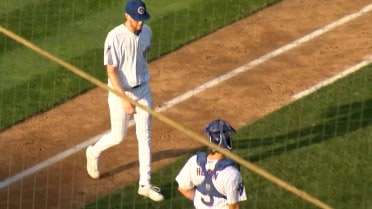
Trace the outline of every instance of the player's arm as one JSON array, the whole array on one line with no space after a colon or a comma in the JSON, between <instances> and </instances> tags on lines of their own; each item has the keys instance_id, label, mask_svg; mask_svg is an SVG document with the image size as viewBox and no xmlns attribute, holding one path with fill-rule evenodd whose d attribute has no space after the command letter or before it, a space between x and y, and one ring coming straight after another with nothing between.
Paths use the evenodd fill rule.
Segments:
<instances>
[{"instance_id":1,"label":"player's arm","mask_svg":"<svg viewBox=\"0 0 372 209\"><path fill-rule=\"evenodd\" d=\"M120 81L116 72L116 67L115 67L112 65L106 65L108 78L110 81L114 89L124 95L124 91L121 86ZM130 114L134 114L135 112L134 106L125 98L122 98L124 109L126 113Z\"/></svg>"},{"instance_id":2,"label":"player's arm","mask_svg":"<svg viewBox=\"0 0 372 209\"><path fill-rule=\"evenodd\" d=\"M178 191L184 196L190 200L192 201L194 200L195 192L195 188L189 189L184 189L180 187L178 187Z\"/></svg>"},{"instance_id":3,"label":"player's arm","mask_svg":"<svg viewBox=\"0 0 372 209\"><path fill-rule=\"evenodd\" d=\"M189 159L179 172L176 177L176 180L178 184L178 190L183 196L192 201L194 200L195 194L195 186L192 180L192 176L196 174L193 168L195 168L196 164L196 155L193 156L189 158Z\"/></svg>"},{"instance_id":4,"label":"player's arm","mask_svg":"<svg viewBox=\"0 0 372 209\"><path fill-rule=\"evenodd\" d=\"M239 209L239 201L246 200L246 196L245 192L244 185L242 182L241 176L238 170L227 168L231 171L227 174L229 174L229 178L226 178L225 187L227 189L226 194L228 194L228 208L231 209Z\"/></svg>"},{"instance_id":5,"label":"player's arm","mask_svg":"<svg viewBox=\"0 0 372 209\"><path fill-rule=\"evenodd\" d=\"M233 203L235 204L228 204L228 208L231 209L239 209L239 204L237 203Z\"/></svg>"}]
</instances>

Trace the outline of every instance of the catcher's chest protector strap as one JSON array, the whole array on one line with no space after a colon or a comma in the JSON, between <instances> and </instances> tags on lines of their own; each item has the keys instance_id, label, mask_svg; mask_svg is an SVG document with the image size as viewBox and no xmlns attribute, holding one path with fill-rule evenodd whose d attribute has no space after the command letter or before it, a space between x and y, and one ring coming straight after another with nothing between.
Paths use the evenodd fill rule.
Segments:
<instances>
[{"instance_id":1,"label":"catcher's chest protector strap","mask_svg":"<svg viewBox=\"0 0 372 209\"><path fill-rule=\"evenodd\" d=\"M203 152L198 152L197 155L197 162L198 164L201 168L204 176L204 180L201 184L196 186L196 189L200 192L205 195L207 194L213 196L226 199L226 196L217 191L213 183L212 178L216 178L216 172L224 169L229 166L236 166L236 164L232 161L228 159L224 158L224 159L218 161L215 166L214 170L209 171L209 172L206 170L207 154Z\"/></svg>"}]
</instances>

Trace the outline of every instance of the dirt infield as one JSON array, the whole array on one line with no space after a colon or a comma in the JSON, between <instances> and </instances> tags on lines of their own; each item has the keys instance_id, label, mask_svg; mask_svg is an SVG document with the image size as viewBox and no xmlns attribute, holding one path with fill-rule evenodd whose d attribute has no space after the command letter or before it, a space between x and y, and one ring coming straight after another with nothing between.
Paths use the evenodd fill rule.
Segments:
<instances>
[{"instance_id":1,"label":"dirt infield","mask_svg":"<svg viewBox=\"0 0 372 209\"><path fill-rule=\"evenodd\" d=\"M78 151L70 156L7 186L0 190L0 208L9 209L34 208L68 208L75 209L130 182L136 181L138 176L137 155L137 145L132 127L124 143L103 153L100 163L103 176L100 180L93 180L88 177L85 170L85 148L77 145L109 129L108 109L106 99L107 93L100 89L94 89L82 95L0 133L0 151L2 155L0 162L0 185L5 183L9 178L72 147ZM238 128L271 112L292 101L293 95L325 79L330 77L359 62L372 53L372 12L368 12L359 17L328 32L254 67L253 68L196 95L189 99L161 113L198 133L207 122L215 118L224 118ZM151 80L155 106L160 107L169 100L221 75L256 59L360 9L370 4L370 0L331 0L327 1L313 0L285 0L279 3L203 38L153 62L149 66L152 75ZM200 146L181 133L155 119L153 125L153 169L159 168L175 158Z\"/></svg>"}]
</instances>

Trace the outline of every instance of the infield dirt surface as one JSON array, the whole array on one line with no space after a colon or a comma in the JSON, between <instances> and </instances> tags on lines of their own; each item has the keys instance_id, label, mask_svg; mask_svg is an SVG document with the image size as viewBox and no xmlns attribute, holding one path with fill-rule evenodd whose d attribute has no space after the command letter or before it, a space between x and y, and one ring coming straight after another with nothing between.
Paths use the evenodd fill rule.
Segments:
<instances>
[{"instance_id":1,"label":"infield dirt surface","mask_svg":"<svg viewBox=\"0 0 372 209\"><path fill-rule=\"evenodd\" d=\"M103 177L98 180L91 180L86 173L85 147L75 146L110 129L106 91L96 88L57 107L51 110L33 117L0 133L0 179L3 181L64 151L75 147L77 152L0 190L0 208L11 209L48 208L48 209L67 208L76 209L131 182L138 181L137 143L134 133L134 128L130 128L128 135L123 143L103 153L100 162L100 167ZM266 115L291 102L293 95L314 85L358 63L372 53L372 12L369 12L316 38L298 46L255 67L196 95L162 112L167 117L198 133L211 120L217 118L227 119L236 129ZM285 0L279 3L217 31L149 64L154 102L155 107L160 107L166 102L219 76L235 69L325 26L370 4L370 0L327 0ZM153 122L153 171L185 153L193 152L201 145L155 118Z\"/></svg>"}]
</instances>

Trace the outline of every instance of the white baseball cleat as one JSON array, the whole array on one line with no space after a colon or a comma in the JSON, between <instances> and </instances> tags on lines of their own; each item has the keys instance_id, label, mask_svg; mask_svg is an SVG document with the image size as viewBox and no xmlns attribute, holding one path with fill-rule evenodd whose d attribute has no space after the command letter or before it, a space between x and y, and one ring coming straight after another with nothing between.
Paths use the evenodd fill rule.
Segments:
<instances>
[{"instance_id":1,"label":"white baseball cleat","mask_svg":"<svg viewBox=\"0 0 372 209\"><path fill-rule=\"evenodd\" d=\"M98 166L98 158L94 157L91 152L92 146L90 146L86 149L87 167L87 172L90 177L94 179L98 179L100 175L99 173Z\"/></svg>"},{"instance_id":2,"label":"white baseball cleat","mask_svg":"<svg viewBox=\"0 0 372 209\"><path fill-rule=\"evenodd\" d=\"M139 186L138 193L138 194L151 199L154 201L161 201L165 198L164 197L160 192L160 188L152 185L147 185L149 186Z\"/></svg>"}]
</instances>

